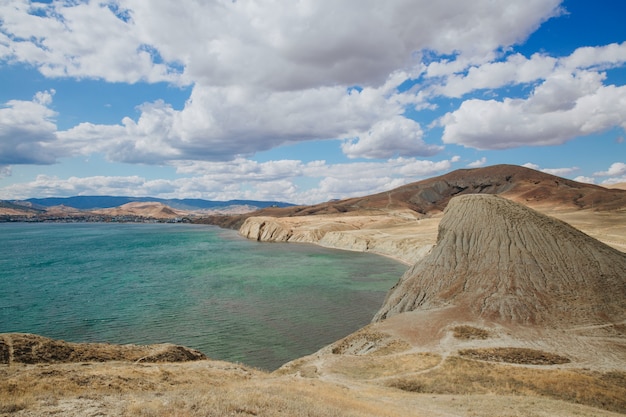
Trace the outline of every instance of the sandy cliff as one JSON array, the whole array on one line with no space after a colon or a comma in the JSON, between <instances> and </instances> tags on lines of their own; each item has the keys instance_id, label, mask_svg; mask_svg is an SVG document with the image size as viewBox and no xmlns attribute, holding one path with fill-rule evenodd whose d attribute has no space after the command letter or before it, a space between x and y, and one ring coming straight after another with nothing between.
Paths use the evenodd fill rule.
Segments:
<instances>
[{"instance_id":1,"label":"sandy cliff","mask_svg":"<svg viewBox=\"0 0 626 417\"><path fill-rule=\"evenodd\" d=\"M421 218L415 213L403 209L403 211L377 212L366 214L299 216L278 218L265 216L247 218L239 230L241 235L250 239L266 242L288 242L311 243L331 248L363 252L369 252L391 257L407 264L412 265L427 253L435 239L438 218Z\"/></svg>"}]
</instances>

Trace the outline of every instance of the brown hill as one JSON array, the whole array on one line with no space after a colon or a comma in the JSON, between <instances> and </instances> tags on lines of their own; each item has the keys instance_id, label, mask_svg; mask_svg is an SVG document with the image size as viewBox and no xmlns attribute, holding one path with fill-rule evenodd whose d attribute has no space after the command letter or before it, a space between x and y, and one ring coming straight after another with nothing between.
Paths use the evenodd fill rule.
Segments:
<instances>
[{"instance_id":1,"label":"brown hill","mask_svg":"<svg viewBox=\"0 0 626 417\"><path fill-rule=\"evenodd\" d=\"M383 306L374 319L378 321L405 311L422 310L454 305L468 317L520 324L598 324L626 320L626 255L590 237L565 223L503 198L486 195L468 195L451 199L440 222L437 243L430 253L407 272L390 292Z\"/></svg>"},{"instance_id":2,"label":"brown hill","mask_svg":"<svg viewBox=\"0 0 626 417\"><path fill-rule=\"evenodd\" d=\"M113 216L138 216L150 218L163 219L181 217L185 216L187 212L173 209L163 203L155 202L131 202L118 207L106 209L94 210L93 213L103 214Z\"/></svg>"},{"instance_id":3,"label":"brown hill","mask_svg":"<svg viewBox=\"0 0 626 417\"><path fill-rule=\"evenodd\" d=\"M408 209L421 214L441 213L453 196L469 194L496 194L531 207L545 209L592 209L598 211L616 210L626 208L626 190L611 189L591 184L577 182L524 167L513 165L496 165L488 167L457 170L443 175L408 184L386 192L366 196L327 202L309 206L296 206L284 208L269 208L238 216L212 216L200 221L231 228L239 228L248 216L289 217L293 216L326 215L382 210L399 210Z\"/></svg>"},{"instance_id":4,"label":"brown hill","mask_svg":"<svg viewBox=\"0 0 626 417\"><path fill-rule=\"evenodd\" d=\"M436 177L409 184L387 192L366 197L347 200L341 205L368 208L381 208L406 207L421 213L438 212L443 210L453 196L469 194L496 194L532 207L539 207L610 210L626 207L626 194L621 190L611 190L591 184L581 183L520 166L510 165L495 165L489 167L470 169L461 169Z\"/></svg>"},{"instance_id":5,"label":"brown hill","mask_svg":"<svg viewBox=\"0 0 626 417\"><path fill-rule=\"evenodd\" d=\"M407 208L420 213L438 212L443 210L451 198L458 195L473 194L496 194L532 207L539 206L551 206L564 208L610 210L626 207L626 191L617 189L609 189L591 184L577 182L524 167L512 165L495 165L490 167L457 170L440 176L405 185L390 191L363 197L353 198L306 207L292 207L284 209L272 209L277 213L284 213L290 215L303 215L346 212L364 209L392 209Z\"/></svg>"},{"instance_id":6,"label":"brown hill","mask_svg":"<svg viewBox=\"0 0 626 417\"><path fill-rule=\"evenodd\" d=\"M46 215L67 216L79 216L85 214L86 212L75 208L63 205L57 206L52 206L45 209Z\"/></svg>"},{"instance_id":7,"label":"brown hill","mask_svg":"<svg viewBox=\"0 0 626 417\"><path fill-rule=\"evenodd\" d=\"M16 216L31 217L41 213L45 210L34 209L31 205L23 204L17 204L6 201L0 200L0 216Z\"/></svg>"}]
</instances>

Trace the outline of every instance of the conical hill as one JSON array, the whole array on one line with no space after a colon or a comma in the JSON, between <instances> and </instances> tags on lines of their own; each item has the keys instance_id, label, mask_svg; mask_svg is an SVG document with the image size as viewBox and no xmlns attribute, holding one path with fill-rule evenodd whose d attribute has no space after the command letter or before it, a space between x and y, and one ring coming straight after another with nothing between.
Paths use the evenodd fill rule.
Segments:
<instances>
[{"instance_id":1,"label":"conical hill","mask_svg":"<svg viewBox=\"0 0 626 417\"><path fill-rule=\"evenodd\" d=\"M437 244L428 255L409 270L391 290L374 320L378 321L402 312L456 305L467 317L523 324L543 324L548 325L616 322L626 319L626 255L594 239L565 223L539 213L522 205L494 195L475 194L455 197L449 202L439 227Z\"/></svg>"}]
</instances>

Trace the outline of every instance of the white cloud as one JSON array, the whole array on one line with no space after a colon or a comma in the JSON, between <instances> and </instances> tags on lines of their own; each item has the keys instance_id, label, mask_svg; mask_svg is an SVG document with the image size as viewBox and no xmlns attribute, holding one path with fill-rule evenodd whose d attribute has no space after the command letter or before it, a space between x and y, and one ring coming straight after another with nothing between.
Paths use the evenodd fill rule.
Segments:
<instances>
[{"instance_id":1,"label":"white cloud","mask_svg":"<svg viewBox=\"0 0 626 417\"><path fill-rule=\"evenodd\" d=\"M620 44L614 43L604 46L590 47L589 46L578 48L568 57L562 60L561 65L569 70L574 71L577 69L587 69L592 68L597 70L601 70L623 65L626 61L626 40Z\"/></svg>"},{"instance_id":2,"label":"white cloud","mask_svg":"<svg viewBox=\"0 0 626 417\"><path fill-rule=\"evenodd\" d=\"M528 163L523 164L522 166L528 168L536 170L540 170L540 166L536 164L528 162Z\"/></svg>"},{"instance_id":3,"label":"white cloud","mask_svg":"<svg viewBox=\"0 0 626 417\"><path fill-rule=\"evenodd\" d=\"M594 72L582 71L572 74L560 71L551 75L540 85L534 89L530 97L526 99L505 99L501 101L472 99L464 101L458 109L443 116L439 123L444 126L443 141L449 144L456 144L479 149L504 149L522 146L540 146L561 144L575 137L601 132L616 126L626 127L626 86L603 86L604 75Z\"/></svg>"},{"instance_id":4,"label":"white cloud","mask_svg":"<svg viewBox=\"0 0 626 417\"><path fill-rule=\"evenodd\" d=\"M436 162L411 158L396 158L381 162L363 162L352 164L328 164L324 161L303 162L298 160L284 160L260 162L241 158L226 162L176 162L177 172L181 177L173 179L149 179L139 176L103 176L63 178L41 175L31 182L6 186L0 190L0 199L21 199L33 196L112 195L147 196L166 198L202 198L214 200L248 199L259 200L274 200L308 204L318 203L333 198L344 198L371 194L388 190L401 185L450 170L454 161L446 160ZM303 188L298 184L303 180L313 184L311 188Z\"/></svg>"},{"instance_id":5,"label":"white cloud","mask_svg":"<svg viewBox=\"0 0 626 417\"><path fill-rule=\"evenodd\" d=\"M475 161L468 164L467 166L471 168L475 168L484 166L486 164L487 160L487 158L486 157L482 157L481 159Z\"/></svg>"},{"instance_id":6,"label":"white cloud","mask_svg":"<svg viewBox=\"0 0 626 417\"><path fill-rule=\"evenodd\" d=\"M10 100L0 110L0 164L49 164L56 161L55 152L47 150L46 145L55 141L56 124L54 120L56 113L47 106L51 103L54 92L55 91L38 92L32 101Z\"/></svg>"},{"instance_id":7,"label":"white cloud","mask_svg":"<svg viewBox=\"0 0 626 417\"><path fill-rule=\"evenodd\" d=\"M522 165L522 166L536 170L553 175L559 176L563 177L568 176L580 170L578 167L551 168L542 168L538 165L530 162Z\"/></svg>"},{"instance_id":8,"label":"white cloud","mask_svg":"<svg viewBox=\"0 0 626 417\"><path fill-rule=\"evenodd\" d=\"M592 175L597 176L616 176L625 175L626 173L626 163L620 162L616 162L612 164L611 165L607 171L596 172Z\"/></svg>"},{"instance_id":9,"label":"white cloud","mask_svg":"<svg viewBox=\"0 0 626 417\"><path fill-rule=\"evenodd\" d=\"M434 85L431 89L430 94L459 98L474 91L484 89L496 89L510 85L524 84L552 78L555 73L574 74L581 70L596 71L622 66L626 61L626 41L621 44L614 43L609 45L594 47L582 47L575 50L570 56L560 59L537 53L528 58L518 53L509 55L503 61L491 60L475 63L465 60L452 60L436 61L429 64L426 69L425 74L430 78L443 77L440 85Z\"/></svg>"},{"instance_id":10,"label":"white cloud","mask_svg":"<svg viewBox=\"0 0 626 417\"><path fill-rule=\"evenodd\" d=\"M161 81L176 82L179 78L172 68L158 61L152 56L149 44L144 41L131 20L126 22L118 17L112 10L113 3L57 1L47 5L21 0L0 2L1 27L4 33L9 35L4 41L5 45L0 59L33 64L44 76L55 77L98 78L113 82Z\"/></svg>"},{"instance_id":11,"label":"white cloud","mask_svg":"<svg viewBox=\"0 0 626 417\"><path fill-rule=\"evenodd\" d=\"M176 110L162 101L144 104L138 108L142 115L136 120L125 118L120 125L98 125L83 123L58 134L60 148L71 154L105 153L110 160L135 163L139 162L156 164L177 160L226 160L267 150L280 145L302 141L352 136L369 128L370 124L390 118L399 124L419 127L416 123L395 115L403 112L403 106L389 90L396 87L385 84L381 87L348 91L341 87L326 87L301 91L261 92L235 86L215 87L195 86L189 99L182 110ZM388 147L402 143L404 147L395 152L401 154L431 155L441 148L426 145L411 132L399 132L407 136L394 138L394 143L377 142L369 144L368 150L371 155L389 153Z\"/></svg>"},{"instance_id":12,"label":"white cloud","mask_svg":"<svg viewBox=\"0 0 626 417\"><path fill-rule=\"evenodd\" d=\"M341 147L343 151L348 157L353 158L363 157L368 158L389 158L397 155L402 156L431 156L444 149L440 146L426 144L423 140L423 131L418 123L410 119L403 117L397 116L391 119L381 121L377 123L367 132L362 132L355 139L345 140Z\"/></svg>"},{"instance_id":13,"label":"white cloud","mask_svg":"<svg viewBox=\"0 0 626 417\"><path fill-rule=\"evenodd\" d=\"M542 169L542 173L543 172L554 175L564 177L569 176L574 173L580 170L580 168L576 167L566 167L562 168L546 168Z\"/></svg>"},{"instance_id":14,"label":"white cloud","mask_svg":"<svg viewBox=\"0 0 626 417\"><path fill-rule=\"evenodd\" d=\"M344 144L344 150L349 157L385 158L393 156L432 155L442 148L424 143L418 123L402 118L406 104L428 106L420 93L399 94L395 87L422 71L420 60L423 51L456 55L458 62L483 62L494 50L522 41L545 20L560 13L557 0L530 0L496 3L480 0L469 3L455 1L397 0L382 3L372 0L277 2L187 1L183 2L126 0L115 2L88 2L58 1L48 4L20 0L0 2L0 60L31 64L48 77L96 78L111 82L165 82L194 85L191 96L181 111L162 101L141 104L139 119L125 118L121 124L108 126L83 123L57 134L59 141L46 149L55 155L64 156L102 152L112 161L155 164L176 160L227 160L264 151L283 144L316 139L357 138ZM33 162L52 162L52 158L29 158ZM347 89L360 84L362 91Z\"/></svg>"},{"instance_id":15,"label":"white cloud","mask_svg":"<svg viewBox=\"0 0 626 417\"><path fill-rule=\"evenodd\" d=\"M578 176L574 178L574 181L580 182L582 183L595 184L595 178L586 176Z\"/></svg>"},{"instance_id":16,"label":"white cloud","mask_svg":"<svg viewBox=\"0 0 626 417\"><path fill-rule=\"evenodd\" d=\"M498 62L488 62L478 66L472 66L468 69L466 74L452 74L444 79L442 85L433 88L432 94L440 94L445 96L458 98L473 91L483 89L494 89L513 84L528 83L548 77L554 70L557 60L546 55L534 54L529 60L520 54L514 54L507 57L506 61ZM438 62L432 65L442 66Z\"/></svg>"},{"instance_id":17,"label":"white cloud","mask_svg":"<svg viewBox=\"0 0 626 417\"><path fill-rule=\"evenodd\" d=\"M626 175L619 177L615 177L607 179L601 182L601 185L609 185L621 183L626 183Z\"/></svg>"},{"instance_id":18,"label":"white cloud","mask_svg":"<svg viewBox=\"0 0 626 417\"><path fill-rule=\"evenodd\" d=\"M0 179L4 178L9 177L12 175L12 170L11 166L6 166L0 165Z\"/></svg>"},{"instance_id":19,"label":"white cloud","mask_svg":"<svg viewBox=\"0 0 626 417\"><path fill-rule=\"evenodd\" d=\"M185 1L174 4L166 0L121 0L117 2L88 2L58 1L48 5L16 0L0 2L4 38L2 52L5 59L33 64L48 76L94 77L112 81L135 82L139 80L199 82L205 85L221 86L238 84L261 85L275 90L316 88L321 85L380 84L393 70L413 66L413 55L427 48L445 54L461 52L467 55L483 56L500 47L516 43L526 38L544 20L559 13L557 0L532 0L496 3L486 0L477 0L471 3L449 0L433 3L429 1L397 0L383 3L373 0L348 0L340 2L325 0L279 3L267 0L255 2L213 1Z\"/></svg>"}]
</instances>

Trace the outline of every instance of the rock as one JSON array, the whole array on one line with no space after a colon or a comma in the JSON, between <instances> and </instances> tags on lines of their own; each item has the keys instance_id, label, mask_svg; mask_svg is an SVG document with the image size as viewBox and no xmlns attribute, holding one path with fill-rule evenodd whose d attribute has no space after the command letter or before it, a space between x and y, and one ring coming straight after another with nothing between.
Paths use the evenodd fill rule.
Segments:
<instances>
[{"instance_id":1,"label":"rock","mask_svg":"<svg viewBox=\"0 0 626 417\"><path fill-rule=\"evenodd\" d=\"M266 242L284 242L311 243L330 248L362 252L370 252L390 257L407 264L411 265L424 256L430 249L435 238L433 223L430 219L423 221L431 223L420 223L410 212L390 212L371 215L319 215L278 218L266 216L248 217L239 229L239 234L249 239Z\"/></svg>"},{"instance_id":2,"label":"rock","mask_svg":"<svg viewBox=\"0 0 626 417\"><path fill-rule=\"evenodd\" d=\"M72 343L48 338L33 334L11 333L0 334L0 363L8 364L13 363L23 363L27 364L46 363L93 362L117 361L158 362L181 362L208 359L204 354L196 350L171 344L139 345L118 345L102 343Z\"/></svg>"},{"instance_id":3,"label":"rock","mask_svg":"<svg viewBox=\"0 0 626 417\"><path fill-rule=\"evenodd\" d=\"M412 267L389 292L383 305L373 320L379 321L402 312L456 306L471 316L491 320L528 324L545 324L617 322L626 319L626 255L594 239L565 223L498 196L477 194L456 197L451 200L439 225L437 243L430 253Z\"/></svg>"}]
</instances>

